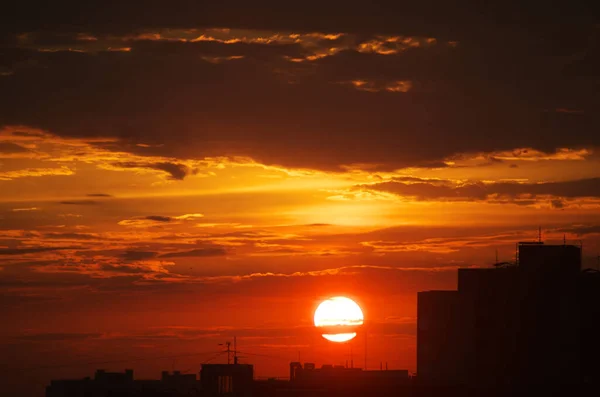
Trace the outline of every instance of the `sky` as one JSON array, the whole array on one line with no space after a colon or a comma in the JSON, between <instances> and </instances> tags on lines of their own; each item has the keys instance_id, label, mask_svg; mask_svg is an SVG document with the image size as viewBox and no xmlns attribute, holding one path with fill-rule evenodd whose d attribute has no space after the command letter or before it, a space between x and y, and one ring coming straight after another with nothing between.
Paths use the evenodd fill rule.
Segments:
<instances>
[{"instance_id":1,"label":"sky","mask_svg":"<svg viewBox=\"0 0 600 397\"><path fill-rule=\"evenodd\" d=\"M455 288L457 267L489 267L497 260L512 261L517 241L537 240L540 226L545 242L582 244L584 267L597 267L600 250L600 23L597 6L576 1L563 4L507 2L467 7L455 2L297 2L173 2L59 2L12 4L0 17L0 342L0 383L23 396L41 396L49 379L90 376L97 367L112 370L135 369L137 378L158 378L162 369L198 372L201 362L225 362L219 345L236 337L242 362L255 364L256 376L286 376L290 360L344 365L347 359L363 367L367 342L367 366L416 370L415 343L417 291ZM364 310L366 329L349 344L338 345L324 340L311 324L314 311L321 301L337 294L354 299Z\"/></svg>"}]
</instances>

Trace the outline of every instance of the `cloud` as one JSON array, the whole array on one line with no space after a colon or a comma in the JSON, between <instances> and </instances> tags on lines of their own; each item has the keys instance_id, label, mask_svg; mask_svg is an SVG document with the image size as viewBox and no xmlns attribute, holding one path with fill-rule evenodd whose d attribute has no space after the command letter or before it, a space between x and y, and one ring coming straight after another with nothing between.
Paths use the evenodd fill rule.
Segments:
<instances>
[{"instance_id":1,"label":"cloud","mask_svg":"<svg viewBox=\"0 0 600 397\"><path fill-rule=\"evenodd\" d=\"M136 217L129 219L119 221L118 224L122 226L135 227L150 227L155 226L160 224L169 223L173 221L173 217L154 215L149 215L151 216Z\"/></svg>"},{"instance_id":2,"label":"cloud","mask_svg":"<svg viewBox=\"0 0 600 397\"><path fill-rule=\"evenodd\" d=\"M163 269L158 269L154 267L149 267L142 264L120 264L104 263L99 265L97 269L90 269L91 272L97 272L99 276L104 277L112 277L111 273L116 273L119 277L123 275L151 275L157 273L157 271L166 271Z\"/></svg>"},{"instance_id":3,"label":"cloud","mask_svg":"<svg viewBox=\"0 0 600 397\"><path fill-rule=\"evenodd\" d=\"M228 254L227 250L223 248L219 247L212 247L208 248L202 248L185 251L168 253L160 255L161 258L173 258L196 257L203 257L224 256Z\"/></svg>"},{"instance_id":4,"label":"cloud","mask_svg":"<svg viewBox=\"0 0 600 397\"><path fill-rule=\"evenodd\" d=\"M96 201L90 200L64 200L66 201L61 201L60 204L67 205L93 205L100 204Z\"/></svg>"},{"instance_id":5,"label":"cloud","mask_svg":"<svg viewBox=\"0 0 600 397\"><path fill-rule=\"evenodd\" d=\"M199 219L204 217L204 215L202 214L197 213L194 213L190 214L186 214L178 216L175 216L174 219L183 220L194 220Z\"/></svg>"},{"instance_id":6,"label":"cloud","mask_svg":"<svg viewBox=\"0 0 600 397\"><path fill-rule=\"evenodd\" d=\"M353 80L348 82L340 82L343 84L347 84L351 86L360 91L373 92L378 92L385 91L389 92L396 93L400 92L405 93L411 90L414 84L410 81L404 81L402 80L383 82L365 80Z\"/></svg>"},{"instance_id":7,"label":"cloud","mask_svg":"<svg viewBox=\"0 0 600 397\"><path fill-rule=\"evenodd\" d=\"M156 257L157 253L155 252L143 251L126 251L122 256L124 260L129 261L137 261L151 259L155 257Z\"/></svg>"},{"instance_id":8,"label":"cloud","mask_svg":"<svg viewBox=\"0 0 600 397\"><path fill-rule=\"evenodd\" d=\"M30 151L29 149L20 145L10 142L0 142L0 154L11 154L26 153Z\"/></svg>"},{"instance_id":9,"label":"cloud","mask_svg":"<svg viewBox=\"0 0 600 397\"><path fill-rule=\"evenodd\" d=\"M152 216L147 216L144 218L143 219L159 222L169 222L173 219L170 217L164 216L150 215Z\"/></svg>"},{"instance_id":10,"label":"cloud","mask_svg":"<svg viewBox=\"0 0 600 397\"><path fill-rule=\"evenodd\" d=\"M81 233L67 232L63 233L57 232L53 232L49 233L44 233L44 237L48 239L62 239L85 240L91 240L100 239L100 235L93 233Z\"/></svg>"},{"instance_id":11,"label":"cloud","mask_svg":"<svg viewBox=\"0 0 600 397\"><path fill-rule=\"evenodd\" d=\"M526 146L547 153L559 148L591 148L597 146L600 117L594 108L593 79L582 77L587 83L575 84L563 75L564 61L550 49L573 55L585 40L579 28L556 40L549 40L528 31L508 32L514 40L490 27L487 35L474 28L472 19L466 16L454 28L405 15L408 25L387 23L389 32L379 32L362 16L341 29L329 34L309 31L311 18L298 18L295 24L305 25L295 33L292 26L271 31L246 29L206 32L206 27L187 24L179 30L168 23L169 31L155 25L133 30L129 24L115 32L87 32L99 40L69 39L85 47L108 43L110 37L128 41L129 53L92 49L94 53L67 51L70 42L52 52L39 51L38 32L31 33L33 40L11 51L8 61L13 74L0 80L0 90L10 93L1 105L0 124L37 126L61 137L112 141L110 145L97 142L96 147L143 156L158 156L162 159L111 160L113 168L159 173L178 181L195 172L185 160L219 156L246 156L265 164L338 171L355 164L376 165L387 171L440 162L458 153L499 152ZM53 104L53 113L44 108L63 87L69 87L70 99ZM217 63L206 62L201 56L224 57L244 55L242 59ZM378 91L366 93L342 82L365 81L362 87ZM506 68L506 59L520 59L520 68ZM582 109L582 114L546 111L546 109ZM156 92L170 92L168 101L157 100ZM485 15L470 14L481 28ZM120 85L119 95L102 87ZM307 60L292 63L283 56ZM24 93L36 91L36 102ZM451 15L459 12L440 5ZM556 18L560 26L566 22Z\"/></svg>"},{"instance_id":12,"label":"cloud","mask_svg":"<svg viewBox=\"0 0 600 397\"><path fill-rule=\"evenodd\" d=\"M37 253L53 251L72 249L79 248L77 247L29 247L27 248L0 248L0 255L20 255Z\"/></svg>"},{"instance_id":13,"label":"cloud","mask_svg":"<svg viewBox=\"0 0 600 397\"><path fill-rule=\"evenodd\" d=\"M15 208L10 210L13 212L25 212L34 211L38 211L41 209L37 207L29 207L27 208Z\"/></svg>"},{"instance_id":14,"label":"cloud","mask_svg":"<svg viewBox=\"0 0 600 397\"><path fill-rule=\"evenodd\" d=\"M556 182L525 183L507 182L484 183L480 182L462 184L446 180L437 180L392 178L392 180L368 185L360 185L356 188L392 193L399 196L411 197L421 200L463 201L486 200L493 202L502 202L501 198L518 199L526 200L513 202L527 205L535 203L537 198L550 196L571 199L586 197L600 197L600 178L594 178ZM563 208L565 204L564 200L553 199L549 202L553 208Z\"/></svg>"},{"instance_id":15,"label":"cloud","mask_svg":"<svg viewBox=\"0 0 600 397\"><path fill-rule=\"evenodd\" d=\"M194 213L193 213L176 216L168 216L154 215L139 217L135 217L130 219L119 221L118 224L124 226L138 227L155 226L159 224L164 223L178 224L183 223L187 221L193 221L204 217L204 214Z\"/></svg>"},{"instance_id":16,"label":"cloud","mask_svg":"<svg viewBox=\"0 0 600 397\"><path fill-rule=\"evenodd\" d=\"M183 164L166 162L156 163L130 162L118 162L111 165L122 168L130 168L135 169L139 168L144 169L150 169L155 170L162 171L169 175L169 178L175 180L183 180L187 176L194 173L187 166Z\"/></svg>"},{"instance_id":17,"label":"cloud","mask_svg":"<svg viewBox=\"0 0 600 397\"><path fill-rule=\"evenodd\" d=\"M600 234L600 225L577 225L575 226L566 228L562 228L556 229L557 232L562 233L571 233L582 236L592 234Z\"/></svg>"},{"instance_id":18,"label":"cloud","mask_svg":"<svg viewBox=\"0 0 600 397\"><path fill-rule=\"evenodd\" d=\"M103 334L95 333L37 333L33 334L18 335L16 339L27 341L38 342L51 342L70 341L74 341L92 339L98 338Z\"/></svg>"},{"instance_id":19,"label":"cloud","mask_svg":"<svg viewBox=\"0 0 600 397\"><path fill-rule=\"evenodd\" d=\"M8 171L0 172L0 181L2 180L6 181L21 178L31 177L54 176L66 176L75 174L70 168L63 166L59 168L30 168L12 171Z\"/></svg>"},{"instance_id":20,"label":"cloud","mask_svg":"<svg viewBox=\"0 0 600 397\"><path fill-rule=\"evenodd\" d=\"M87 194L88 197L113 197L112 195L103 193L94 193L90 194Z\"/></svg>"}]
</instances>

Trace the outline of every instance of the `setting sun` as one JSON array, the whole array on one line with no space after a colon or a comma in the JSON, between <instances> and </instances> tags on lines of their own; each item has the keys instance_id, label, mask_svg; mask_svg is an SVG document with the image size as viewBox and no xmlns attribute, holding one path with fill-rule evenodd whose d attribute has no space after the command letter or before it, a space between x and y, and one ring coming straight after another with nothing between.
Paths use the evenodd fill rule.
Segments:
<instances>
[{"instance_id":1,"label":"setting sun","mask_svg":"<svg viewBox=\"0 0 600 397\"><path fill-rule=\"evenodd\" d=\"M322 336L326 339L335 342L345 342L353 339L356 335L355 331L357 327L363 324L364 317L361 308L351 299L344 297L333 297L322 302L315 311L314 318L314 322L315 326L323 330Z\"/></svg>"}]
</instances>

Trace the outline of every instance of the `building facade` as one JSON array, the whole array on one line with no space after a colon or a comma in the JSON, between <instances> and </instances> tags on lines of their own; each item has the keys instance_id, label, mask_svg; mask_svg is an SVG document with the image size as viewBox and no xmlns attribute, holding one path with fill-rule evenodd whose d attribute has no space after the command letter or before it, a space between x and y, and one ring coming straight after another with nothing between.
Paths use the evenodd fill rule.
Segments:
<instances>
[{"instance_id":1,"label":"building facade","mask_svg":"<svg viewBox=\"0 0 600 397\"><path fill-rule=\"evenodd\" d=\"M585 344L597 344L590 339L594 331L600 331L592 319L593 312L584 301L593 301L594 282L586 281L591 278L580 271L581 261L581 247L569 245L546 245L542 243L518 243L518 263L490 268L458 270L458 289L454 291L426 291L418 294L417 354L417 374L420 382L434 384L451 384L490 387L513 387L519 385L580 384L585 376Z\"/></svg>"}]
</instances>

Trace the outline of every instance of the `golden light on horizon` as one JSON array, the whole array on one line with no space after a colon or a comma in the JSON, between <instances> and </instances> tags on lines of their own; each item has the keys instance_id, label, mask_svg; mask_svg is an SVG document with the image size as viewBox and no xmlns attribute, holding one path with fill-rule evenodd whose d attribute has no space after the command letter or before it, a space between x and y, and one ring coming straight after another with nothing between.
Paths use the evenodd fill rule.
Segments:
<instances>
[{"instance_id":1,"label":"golden light on horizon","mask_svg":"<svg viewBox=\"0 0 600 397\"><path fill-rule=\"evenodd\" d=\"M364 316L362 311L358 304L349 298L338 296L327 299L320 303L314 314L314 323L317 328L321 328L323 332L322 336L326 339L333 342L346 342L356 337L357 333L355 332L356 328L363 324L364 320Z\"/></svg>"}]
</instances>

